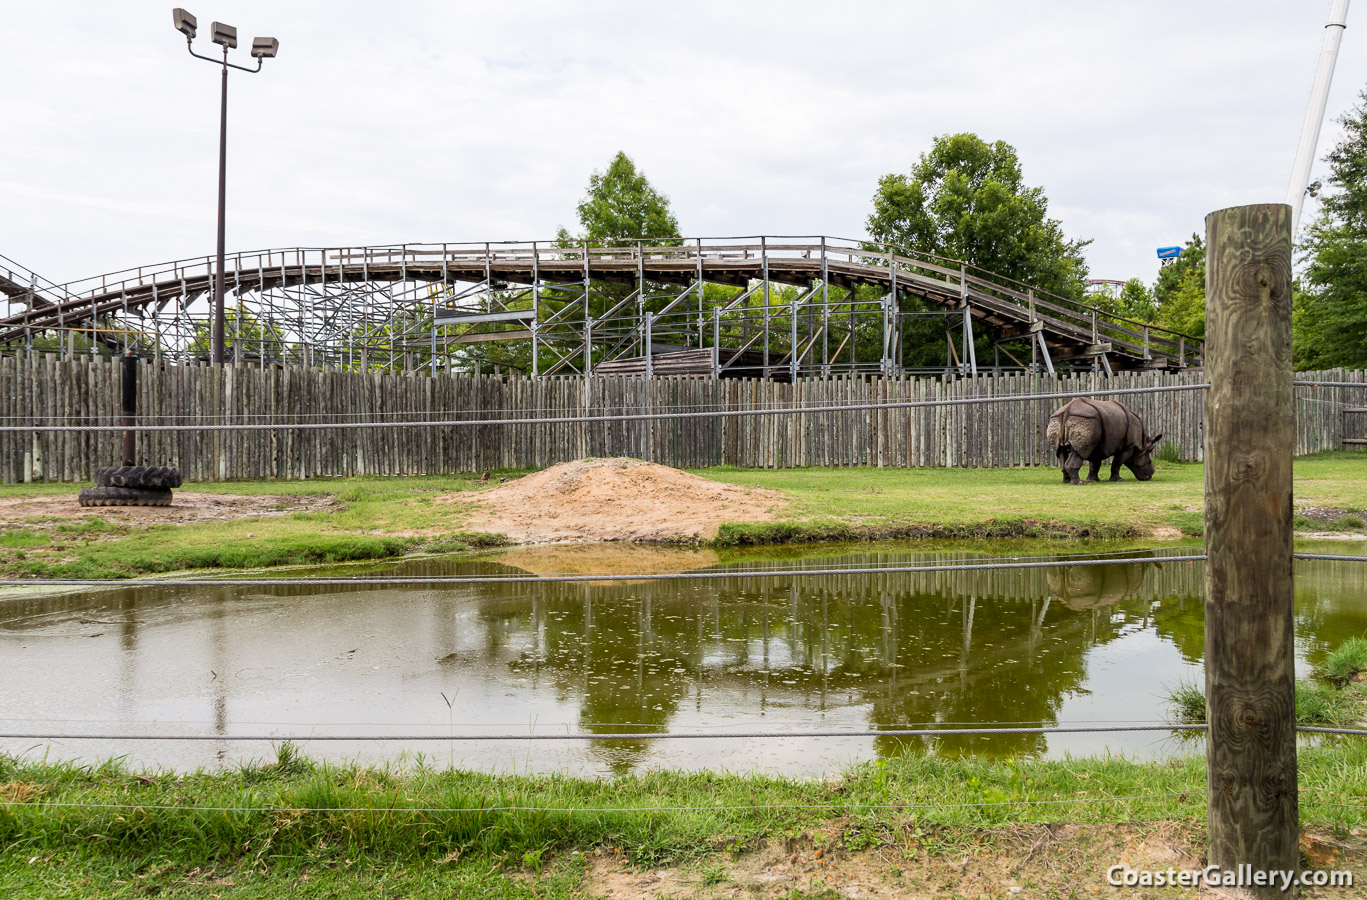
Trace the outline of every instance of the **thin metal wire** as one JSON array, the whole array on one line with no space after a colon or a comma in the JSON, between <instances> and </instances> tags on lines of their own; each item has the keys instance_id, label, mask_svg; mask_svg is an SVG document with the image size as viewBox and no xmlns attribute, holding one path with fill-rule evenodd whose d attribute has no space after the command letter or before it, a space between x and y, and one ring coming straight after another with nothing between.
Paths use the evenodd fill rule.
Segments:
<instances>
[{"instance_id":1,"label":"thin metal wire","mask_svg":"<svg viewBox=\"0 0 1367 900\"><path fill-rule=\"evenodd\" d=\"M373 741L395 742L418 741L478 741L653 740L771 739L853 737L923 737L1140 732L1204 731L1206 724L1170 724L1136 725L1041 727L995 727L863 730L833 729L800 731L711 733L676 732L602 733L451 734L391 735L380 734L364 735L181 735L70 733L64 734L20 733L0 733L0 739L17 740L210 741L252 742Z\"/></svg>"},{"instance_id":2,"label":"thin metal wire","mask_svg":"<svg viewBox=\"0 0 1367 900\"><path fill-rule=\"evenodd\" d=\"M476 807L337 807L247 806L232 807L155 804L0 800L0 806L38 810L52 808L75 809L176 811L180 812L251 813L487 814L509 812L527 812L557 814L611 814L657 812L767 812L833 810L909 810L988 808L1010 806L1035 806L1077 803L1115 803L1197 798L1204 800L1206 794L1203 786L1185 791L1140 795L1055 798L949 803L748 804L744 805L600 807L563 807L496 805ZM1359 810L1367 810L1367 805L1339 803L1320 800L1300 794L1299 804Z\"/></svg>"},{"instance_id":3,"label":"thin metal wire","mask_svg":"<svg viewBox=\"0 0 1367 900\"><path fill-rule=\"evenodd\" d=\"M136 430L140 432L201 431L254 431L447 427L476 426L533 425L653 421L679 418L678 414L669 412L640 412L642 413L490 419L412 420L386 422L278 423L139 425ZM973 406L986 404L1201 390L1208 388L1208 383L1188 385L1175 385L1049 393L1045 394L873 402L822 406L800 406L780 408L707 410L691 414L690 418L731 418L738 417L852 412L946 406ZM126 430L123 425L0 425L0 432L120 432Z\"/></svg>"},{"instance_id":4,"label":"thin metal wire","mask_svg":"<svg viewBox=\"0 0 1367 900\"><path fill-rule=\"evenodd\" d=\"M1329 381L1296 380L1292 382L1296 386L1323 387L1339 387L1358 388L1367 387L1367 382Z\"/></svg>"},{"instance_id":5,"label":"thin metal wire","mask_svg":"<svg viewBox=\"0 0 1367 900\"><path fill-rule=\"evenodd\" d=\"M962 405L966 403L1023 402L1033 400L1060 399L1066 396L1090 396L1207 389L1208 382L1190 385L1165 386L1047 394L917 401L905 403L840 404L836 402L806 401L803 407L791 407L781 400L760 400L742 410L727 409L726 402L651 405L651 419L716 412L724 412L736 415L758 414L814 413L826 411L850 411L923 406ZM533 419L514 418L491 423L487 420L450 420L380 421L389 417L416 414L422 416L454 416L467 413L488 413L490 407L463 407L429 411L290 413L210 413L188 414L155 413L144 415L143 419L204 421L231 418L236 429L257 420L275 420L271 425L256 425L257 430L294 427L308 424L312 427L345 427L359 423L338 419L368 416L378 420L360 423L370 427L407 427L416 425L489 424L529 424ZM0 420L47 421L97 421L105 416L48 415L44 416L6 415ZM1293 385L1301 387L1346 387L1367 388L1367 382L1335 382L1295 381ZM529 413L549 412L558 408L539 406L520 410ZM333 422L313 423L280 420L303 420L320 419L329 416L333 417ZM535 422L579 420L559 417L539 417ZM12 426L10 430L33 431L41 426ZM84 426L106 430L122 430L122 426ZM1309 402L1338 403L1309 397L1299 397ZM624 413L625 418L640 418L644 416ZM140 430L161 426L139 425Z\"/></svg>"},{"instance_id":6,"label":"thin metal wire","mask_svg":"<svg viewBox=\"0 0 1367 900\"><path fill-rule=\"evenodd\" d=\"M225 813L377 813L445 814L456 813L481 814L508 812L531 812L569 815L656 812L772 812L795 810L901 810L983 808L1009 806L1052 805L1076 803L1136 802L1206 795L1203 790L1114 797L1080 797L1048 799L992 801L961 803L922 803L775 804L718 805L710 806L571 807L524 806L446 807L299 807L277 806L223 807L148 804L119 804L60 801L34 801L0 800L0 806L23 807L32 809L59 808L220 812Z\"/></svg>"},{"instance_id":7,"label":"thin metal wire","mask_svg":"<svg viewBox=\"0 0 1367 900\"><path fill-rule=\"evenodd\" d=\"M1320 561L1366 562L1367 562L1367 556L1339 554L1301 553L1295 553L1292 557L1299 560Z\"/></svg>"},{"instance_id":8,"label":"thin metal wire","mask_svg":"<svg viewBox=\"0 0 1367 900\"><path fill-rule=\"evenodd\" d=\"M355 722L311 722L234 719L233 724L259 726L287 726L293 728L317 728L339 726L355 727L452 728L513 728L528 727L528 722ZM52 723L88 725L101 724L156 726L220 725L212 719L176 719L168 720L44 717L12 717L0 717L0 722ZM881 728L914 728L955 726L1043 726L1046 720L987 720L983 721L953 721L882 723ZM1165 725L1162 721L1142 719L1093 719L1081 724ZM689 724L688 729L729 729L750 727L750 722ZM596 722L597 727L658 728L660 723L624 722ZM538 729L580 727L578 722L534 722L529 725ZM837 724L831 728L863 729L867 726L859 723Z\"/></svg>"},{"instance_id":9,"label":"thin metal wire","mask_svg":"<svg viewBox=\"0 0 1367 900\"><path fill-rule=\"evenodd\" d=\"M1066 554L1047 554L1047 560L1061 561L1103 559L1120 556L1124 554L1151 553L1156 555L1149 557L1137 557L1145 561L1162 561L1174 559L1174 547L1157 548L1138 548L1122 550ZM577 572L573 575L596 580L611 580L615 578L636 580L640 578L639 574L618 572L603 572L593 573ZM1025 555L988 557L992 562L1021 561L1046 561L1042 554ZM785 566L785 571L806 573L815 572L826 567L820 564L799 562ZM109 583L120 585L166 585L168 581L152 578L140 580L109 580ZM848 565L847 570L850 574L876 571L882 564L876 562ZM527 577L508 573L479 576L493 580ZM735 570L748 578L771 570ZM18 580L24 587L36 583L51 584L56 582L38 582L30 580ZM207 584L224 584L211 578L198 583ZM85 585L96 584L89 580L74 580L78 584ZM303 584L309 580L305 578L293 579L291 583ZM377 565L383 561L371 560L364 565ZM680 574L690 570L670 570L674 574ZM6 583L0 579L0 587ZM287 569L295 567L286 566L281 568Z\"/></svg>"},{"instance_id":10,"label":"thin metal wire","mask_svg":"<svg viewBox=\"0 0 1367 900\"><path fill-rule=\"evenodd\" d=\"M584 732L500 734L292 734L255 735L239 734L186 735L135 733L128 734L72 733L0 733L0 739L11 740L201 741L218 742L359 742L370 741L393 742L545 741L592 740L620 741L635 740L695 740L734 739L759 740L805 738L923 737L1160 732L1207 732L1209 725L1202 723L1149 723L1145 724L1017 727L892 728L864 729L844 728L798 731L711 732L636 732L594 733ZM1296 725L1296 733L1367 737L1367 729ZM466 727L495 727L492 722L487 726L471 724ZM560 725L538 725L549 728L568 727ZM428 728L451 727L433 723ZM633 723L603 723L621 726ZM654 725L641 725L637 727L662 727Z\"/></svg>"},{"instance_id":11,"label":"thin metal wire","mask_svg":"<svg viewBox=\"0 0 1367 900\"><path fill-rule=\"evenodd\" d=\"M534 575L527 574L459 576L409 576L330 578L324 577L282 578L70 579L0 579L0 587L110 587L185 587L189 586L256 587L426 586L515 583L565 583L599 581L664 581L786 577L897 574L1100 566L1163 562L1190 562L1206 560L1205 554L1172 556L944 564L868 567L758 569L740 570L701 570L681 572Z\"/></svg>"},{"instance_id":12,"label":"thin metal wire","mask_svg":"<svg viewBox=\"0 0 1367 900\"><path fill-rule=\"evenodd\" d=\"M606 581L667 581L819 576L848 576L1056 568L1206 561L1206 554L1090 559L1060 559L1037 561L826 568L803 567L778 569L706 570L679 572L656 572L534 575L524 574L461 576L432 576L259 578L125 579L0 579L0 587L357 587L434 586L515 583L568 583ZM1308 561L1367 562L1367 556L1328 554L1295 553L1293 559Z\"/></svg>"},{"instance_id":13,"label":"thin metal wire","mask_svg":"<svg viewBox=\"0 0 1367 900\"><path fill-rule=\"evenodd\" d=\"M497 411L489 406L477 407L451 407L438 410L405 410L389 412L371 410L363 412L279 413L255 413L243 412L221 413L145 413L140 416L146 420L192 420L196 421L228 419L238 422L253 420L276 420L278 427L288 427L292 422L278 420L306 420L323 419L330 416L339 421L361 417L381 419L407 415L430 416L455 416L468 413L486 414ZM690 414L694 411L732 408L728 401L701 403L655 403L648 408L653 412L677 411ZM14 415L0 416L0 420L43 421L96 421L109 418L101 414L82 415L46 414ZM746 409L769 409L779 412L792 412L791 400L756 399L746 401ZM804 401L804 407L819 411L842 402L836 399L825 400L818 398ZM552 413L564 408L553 406L519 407L518 413ZM609 403L601 405L604 412L615 409L624 412L634 408L624 404ZM1022 396L1013 399L1029 399ZM395 424L386 422L387 427Z\"/></svg>"}]
</instances>

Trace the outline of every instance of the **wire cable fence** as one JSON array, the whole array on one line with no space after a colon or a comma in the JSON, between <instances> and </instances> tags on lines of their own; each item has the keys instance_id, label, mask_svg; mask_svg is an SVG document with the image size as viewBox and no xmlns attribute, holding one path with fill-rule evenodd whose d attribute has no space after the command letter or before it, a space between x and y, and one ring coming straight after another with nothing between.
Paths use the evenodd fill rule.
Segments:
<instances>
[{"instance_id":1,"label":"wire cable fence","mask_svg":"<svg viewBox=\"0 0 1367 900\"><path fill-rule=\"evenodd\" d=\"M715 813L748 812L887 810L902 811L1056 805L1074 803L1111 803L1196 797L1204 801L1204 792L1183 791L1163 793L1121 796L1088 796L951 803L803 803L618 806L609 807L529 806L492 804L463 807L396 806L310 807L245 805L241 806L215 806L32 800L34 801L0 800L0 806L34 809L54 808L65 809L138 810L228 813L294 813L447 814L485 815L497 813L592 814L709 812Z\"/></svg>"},{"instance_id":2,"label":"wire cable fence","mask_svg":"<svg viewBox=\"0 0 1367 900\"><path fill-rule=\"evenodd\" d=\"M893 566L886 565L744 569L718 569L666 572L639 572L539 574L505 574L450 576L381 576L274 578L211 577L189 578L107 579L0 578L0 587L325 587L424 587L493 584L573 583L615 581L683 581L824 576L908 575L931 573L1088 567L1207 561L1206 554L1180 554L1161 556L1132 556L1115 558L928 564ZM1339 554L1295 553L1293 559L1310 561L1367 562L1367 556Z\"/></svg>"},{"instance_id":3,"label":"wire cable fence","mask_svg":"<svg viewBox=\"0 0 1367 900\"><path fill-rule=\"evenodd\" d=\"M1203 733L1209 728L1203 723L1109 721L1064 725L1024 723L934 723L934 727L900 727L761 730L662 731L450 733L451 724L434 723L430 728L448 727L448 733L315 734L196 734L0 731L0 739L32 741L309 742L445 742L646 741L912 738L1129 733ZM843 566L791 565L779 567L666 572L623 572L374 577L95 579L0 579L0 586L20 588L49 587L427 587L502 584L539 584L617 581L701 581L726 579L896 575L945 572L1039 569L1207 561L1206 554L1136 555L1156 549L1100 558L1059 557L1045 560L1013 557L990 562ZM818 414L1061 400L1097 396L1123 396L1206 390L1209 383L998 396L846 403L767 404L737 410L717 404L693 404L571 416L538 415L547 408L531 408L521 417L486 418L484 409L449 409L424 413L379 413L369 420L298 421L321 418L329 414L273 414L269 423L227 415L190 417L195 423L137 425L136 431L246 431L544 425L658 421L676 419ZM363 806L224 805L105 803L37 798L30 800L0 799L0 806L12 809L155 810L233 814L483 815L501 813L593 815L696 812L899 811L1005 808L1164 801L1205 802L1205 785L1185 791L1122 795L984 800L976 802L776 803L701 805L536 806L492 803L462 807L409 805ZM0 432L114 432L126 430L120 425L4 424ZM1367 738L1367 728L1297 725L1298 734ZM1296 553L1294 560L1367 563L1367 555ZM1367 383L1333 381L1295 381L1297 387L1363 388ZM1325 801L1302 795L1301 804L1363 811L1367 805ZM630 723L599 723L616 728L661 728ZM48 421L74 421L80 417L48 417Z\"/></svg>"},{"instance_id":4,"label":"wire cable fence","mask_svg":"<svg viewBox=\"0 0 1367 900\"><path fill-rule=\"evenodd\" d=\"M0 799L0 807L38 811L47 809L192 812L227 814L349 814L394 815L486 815L504 813L529 813L574 815L593 814L600 815L685 812L724 813L834 812L875 811L901 812L1051 806L1075 804L1133 803L1174 800L1197 802L1205 806L1207 788L1202 784L1188 790L1126 795L1078 794L1069 797L1027 798L957 802L892 801L888 802L802 803L783 802L742 804L601 806L525 805L473 802L467 806L384 805L368 806L317 806L270 804L221 805L67 801L38 798L27 800ZM1299 794L1300 804L1354 810L1367 810L1367 805L1328 801L1306 796L1303 789Z\"/></svg>"},{"instance_id":5,"label":"wire cable fence","mask_svg":"<svg viewBox=\"0 0 1367 900\"><path fill-rule=\"evenodd\" d=\"M812 414L985 405L1060 400L1101 396L1127 396L1208 390L1209 382L1189 384L1148 386L992 396L846 403L803 401L800 405L770 400L748 401L746 408L733 408L723 403L689 404L651 404L628 411L621 404L611 404L624 412L577 415L521 415L499 418L462 418L463 414L480 415L490 412L490 407L420 411L348 413L288 413L150 414L142 419L194 419L190 424L138 424L135 430L161 432L187 430L271 431L280 429L389 428L579 424L668 420L678 418L706 418ZM67 425L37 424L42 421L92 421L108 417L65 415L8 416L0 420L26 420L26 425L0 425L0 432L105 432L126 430L125 426L105 424ZM1300 380L1293 383L1299 387L1367 388L1367 382ZM531 407L521 413L546 413L552 407ZM417 415L429 418L388 419L389 417ZM227 423L204 422L222 419L233 420ZM329 421L302 421L330 417Z\"/></svg>"},{"instance_id":6,"label":"wire cable fence","mask_svg":"<svg viewBox=\"0 0 1367 900\"><path fill-rule=\"evenodd\" d=\"M252 431L398 428L511 426L660 421L681 418L677 412L645 410L630 413L462 419L330 422L190 424L136 425L137 432L212 431ZM1209 384L1169 385L1019 395L841 403L764 408L714 409L689 414L688 418L701 419L853 412L940 407L976 406L999 403L1044 401L1087 397L1182 392L1206 389ZM122 425L96 425L0 425L0 432L121 432L129 429Z\"/></svg>"},{"instance_id":7,"label":"wire cable fence","mask_svg":"<svg viewBox=\"0 0 1367 900\"><path fill-rule=\"evenodd\" d=\"M306 744L313 742L475 742L760 740L882 738L938 738L1028 734L1047 735L1117 733L1200 733L1209 729L1205 724L1167 722L1127 723L1113 721L1071 725L973 724L966 727L901 727L718 731L655 731L500 733L265 734L199 734L0 731L0 739L32 741L144 741L253 742ZM521 814L560 815L627 815L695 812L734 813L917 811L1041 807L1075 804L1129 804L1164 801L1204 801L1204 786L1187 791L1109 796L1084 796L952 802L822 803L772 803L697 805L540 806L492 803L460 807L424 806L333 806L104 803L42 799L0 801L2 807L40 812L44 810L156 811L247 815L262 814L355 814L399 816ZM475 584L488 583L762 577L801 577L816 574L911 574L922 572L1121 565L1137 563L1194 562L1205 560L1205 554L1138 556L1038 560L1016 557L1001 561L907 566L799 567L699 572L566 574L550 576L471 576L450 578L314 579L183 579L133 582L140 586L169 585L268 586L311 584ZM1302 735L1367 737L1367 729L1300 725L1295 730ZM128 585L130 581L35 580L8 579L5 585L36 586L40 584ZM1300 553L1293 556L1300 560L1367 562L1367 555ZM1301 796L1301 805L1358 811L1367 806ZM610 723L618 727L643 727L629 723Z\"/></svg>"},{"instance_id":8,"label":"wire cable fence","mask_svg":"<svg viewBox=\"0 0 1367 900\"><path fill-rule=\"evenodd\" d=\"M673 732L607 732L468 734L386 734L358 735L354 734L224 735L172 735L144 733L104 734L92 732L53 734L0 732L0 739L17 740L85 740L279 742L344 741L422 742L445 741L559 741L574 740L615 741L658 740L757 740L799 738L872 737L941 737L951 735L976 736L1034 734L1044 735L1116 732L1198 731L1206 729L1206 725L1175 723L1139 725L1093 725L1050 727L993 727L843 730L827 729L784 731L754 731L723 733ZM1348 734L1367 734L1367 731L1347 730Z\"/></svg>"},{"instance_id":9,"label":"wire cable fence","mask_svg":"<svg viewBox=\"0 0 1367 900\"><path fill-rule=\"evenodd\" d=\"M1200 732L1209 729L1204 723L1162 723L1135 725L1083 725L1028 727L1005 727L834 729L708 733L686 731L654 732L536 732L489 734L454 733L442 734L197 734L68 732L64 733L0 732L0 740L133 741L137 742L160 741L258 742L299 744L313 742L452 742L569 741L752 740L850 738L912 738L963 736L1043 735L1161 732ZM1367 728L1297 725L1298 733L1361 737L1367 735Z\"/></svg>"}]
</instances>

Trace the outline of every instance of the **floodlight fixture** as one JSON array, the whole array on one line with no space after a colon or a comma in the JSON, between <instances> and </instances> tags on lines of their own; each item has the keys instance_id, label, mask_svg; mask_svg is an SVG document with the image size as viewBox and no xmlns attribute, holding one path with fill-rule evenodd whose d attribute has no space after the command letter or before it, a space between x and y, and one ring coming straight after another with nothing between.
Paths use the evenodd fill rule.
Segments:
<instances>
[{"instance_id":1,"label":"floodlight fixture","mask_svg":"<svg viewBox=\"0 0 1367 900\"><path fill-rule=\"evenodd\" d=\"M235 69L249 73L260 72L265 58L274 58L278 51L278 40L271 37L253 38L250 55L256 59L256 68L249 68L229 61L229 51L238 47L237 28L217 21L211 23L210 32L211 40L223 48L221 60L196 52L192 43L198 29L195 17L181 8L173 8L173 22L177 30L187 37L187 52L192 56L220 66L222 70L220 116L217 232L217 263L213 281L213 296L212 359L215 364L225 363L225 346L226 318L224 298L226 288L225 269L227 112L227 93L229 69Z\"/></svg>"},{"instance_id":2,"label":"floodlight fixture","mask_svg":"<svg viewBox=\"0 0 1367 900\"><path fill-rule=\"evenodd\" d=\"M173 11L173 23L175 28L186 36L188 40L192 40L196 36L197 30L197 20L192 14L181 8L175 8Z\"/></svg>"},{"instance_id":3,"label":"floodlight fixture","mask_svg":"<svg viewBox=\"0 0 1367 900\"><path fill-rule=\"evenodd\" d=\"M214 21L211 25L211 38L213 42L222 46L226 49L233 49L237 47L237 32L235 27Z\"/></svg>"}]
</instances>

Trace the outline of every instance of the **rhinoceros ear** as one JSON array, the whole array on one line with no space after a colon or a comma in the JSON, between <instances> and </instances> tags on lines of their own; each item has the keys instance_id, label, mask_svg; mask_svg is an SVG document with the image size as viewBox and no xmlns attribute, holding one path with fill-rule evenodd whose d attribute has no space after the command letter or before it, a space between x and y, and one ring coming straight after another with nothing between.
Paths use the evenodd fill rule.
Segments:
<instances>
[{"instance_id":1,"label":"rhinoceros ear","mask_svg":"<svg viewBox=\"0 0 1367 900\"><path fill-rule=\"evenodd\" d=\"M1160 433L1152 437L1147 441L1148 449L1152 450L1156 446L1163 437L1163 433Z\"/></svg>"}]
</instances>

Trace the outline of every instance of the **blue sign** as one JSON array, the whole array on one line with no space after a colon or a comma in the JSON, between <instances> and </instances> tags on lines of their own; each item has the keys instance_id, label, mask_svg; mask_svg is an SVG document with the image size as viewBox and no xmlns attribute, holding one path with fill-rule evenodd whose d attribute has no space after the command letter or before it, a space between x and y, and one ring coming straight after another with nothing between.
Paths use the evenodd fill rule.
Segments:
<instances>
[{"instance_id":1,"label":"blue sign","mask_svg":"<svg viewBox=\"0 0 1367 900\"><path fill-rule=\"evenodd\" d=\"M1157 255L1159 259L1175 259L1181 256L1182 250L1181 246L1157 247Z\"/></svg>"}]
</instances>

